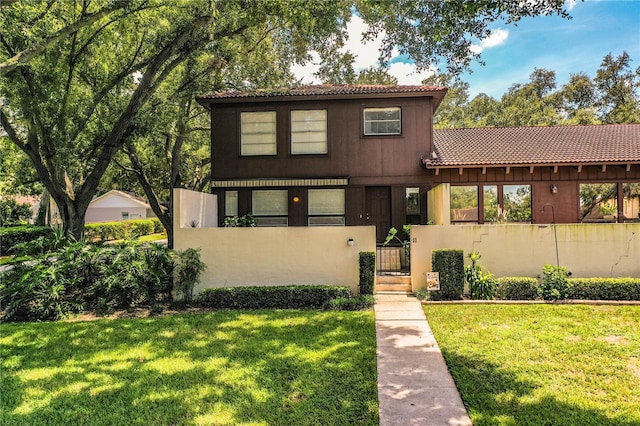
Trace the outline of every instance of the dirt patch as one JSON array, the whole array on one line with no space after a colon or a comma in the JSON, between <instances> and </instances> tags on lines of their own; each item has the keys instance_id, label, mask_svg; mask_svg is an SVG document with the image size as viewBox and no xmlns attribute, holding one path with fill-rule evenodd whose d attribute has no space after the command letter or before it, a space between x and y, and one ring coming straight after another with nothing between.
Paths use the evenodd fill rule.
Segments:
<instances>
[{"instance_id":1,"label":"dirt patch","mask_svg":"<svg viewBox=\"0 0 640 426\"><path fill-rule=\"evenodd\" d=\"M607 343L621 345L628 345L628 342L624 337L615 335L608 335L603 338L603 340L607 342Z\"/></svg>"},{"instance_id":2,"label":"dirt patch","mask_svg":"<svg viewBox=\"0 0 640 426\"><path fill-rule=\"evenodd\" d=\"M640 360L637 358L631 358L628 363L628 368L633 376L640 379Z\"/></svg>"}]
</instances>

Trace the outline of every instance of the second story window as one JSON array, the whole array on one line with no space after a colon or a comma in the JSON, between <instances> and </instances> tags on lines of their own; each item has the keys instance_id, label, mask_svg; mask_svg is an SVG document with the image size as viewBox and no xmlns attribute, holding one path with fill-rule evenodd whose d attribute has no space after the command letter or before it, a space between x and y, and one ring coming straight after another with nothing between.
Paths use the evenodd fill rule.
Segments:
<instances>
[{"instance_id":1,"label":"second story window","mask_svg":"<svg viewBox=\"0 0 640 426\"><path fill-rule=\"evenodd\" d=\"M385 108L364 108L364 135L397 135L401 134L401 107L389 107Z\"/></svg>"},{"instance_id":2,"label":"second story window","mask_svg":"<svg viewBox=\"0 0 640 426\"><path fill-rule=\"evenodd\" d=\"M276 140L276 111L263 111L259 112L241 112L241 156L247 156L272 155L277 155Z\"/></svg>"},{"instance_id":3,"label":"second story window","mask_svg":"<svg viewBox=\"0 0 640 426\"><path fill-rule=\"evenodd\" d=\"M327 110L295 110L291 112L291 154L325 154L328 152L327 147Z\"/></svg>"}]
</instances>

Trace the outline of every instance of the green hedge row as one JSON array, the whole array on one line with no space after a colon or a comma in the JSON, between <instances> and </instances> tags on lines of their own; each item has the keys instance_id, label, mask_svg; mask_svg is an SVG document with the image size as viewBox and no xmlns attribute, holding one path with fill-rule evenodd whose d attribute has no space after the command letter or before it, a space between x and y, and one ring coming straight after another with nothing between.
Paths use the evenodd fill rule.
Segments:
<instances>
[{"instance_id":1,"label":"green hedge row","mask_svg":"<svg viewBox=\"0 0 640 426\"><path fill-rule=\"evenodd\" d=\"M585 300L633 300L640 301L640 278L568 278L568 299ZM496 279L497 286L495 294L496 298L510 300L533 300L541 296L541 292L540 281L534 278L524 277L503 277Z\"/></svg>"},{"instance_id":2,"label":"green hedge row","mask_svg":"<svg viewBox=\"0 0 640 426\"><path fill-rule=\"evenodd\" d=\"M140 219L112 222L104 222L85 224L85 239L89 241L106 241L131 238L130 237L146 235L162 232L164 229L159 219L154 218L150 219Z\"/></svg>"},{"instance_id":3,"label":"green hedge row","mask_svg":"<svg viewBox=\"0 0 640 426\"><path fill-rule=\"evenodd\" d=\"M342 286L327 286L294 285L290 286L260 287L253 286L249 287L213 288L203 290L196 298L196 302L199 306L208 308L251 309L298 309L309 308L318 309L326 307L330 300L340 298L351 298L352 294L349 288Z\"/></svg>"},{"instance_id":4,"label":"green hedge row","mask_svg":"<svg viewBox=\"0 0 640 426\"><path fill-rule=\"evenodd\" d=\"M41 237L54 237L54 230L50 227L39 227L28 225L23 226L10 227L4 228L0 228L0 256L4 256L14 254L11 248L18 244L31 241Z\"/></svg>"},{"instance_id":5,"label":"green hedge row","mask_svg":"<svg viewBox=\"0 0 640 426\"><path fill-rule=\"evenodd\" d=\"M458 300L462 299L465 279L463 251L456 249L444 249L442 250L434 250L432 253L432 264L434 272L439 272L440 290L431 293L432 300Z\"/></svg>"}]
</instances>

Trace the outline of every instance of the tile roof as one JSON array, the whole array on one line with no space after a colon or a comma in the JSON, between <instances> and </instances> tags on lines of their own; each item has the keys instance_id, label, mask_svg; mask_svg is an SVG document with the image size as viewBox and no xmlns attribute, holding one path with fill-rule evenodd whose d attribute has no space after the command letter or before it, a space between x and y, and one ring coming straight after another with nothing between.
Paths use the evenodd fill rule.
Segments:
<instances>
[{"instance_id":1,"label":"tile roof","mask_svg":"<svg viewBox=\"0 0 640 426\"><path fill-rule=\"evenodd\" d=\"M640 163L640 124L618 124L613 125L560 126L544 127L467 128L463 129L439 129L434 131L435 158L422 160L427 168L448 167L505 165L570 164Z\"/></svg>"}]
</instances>

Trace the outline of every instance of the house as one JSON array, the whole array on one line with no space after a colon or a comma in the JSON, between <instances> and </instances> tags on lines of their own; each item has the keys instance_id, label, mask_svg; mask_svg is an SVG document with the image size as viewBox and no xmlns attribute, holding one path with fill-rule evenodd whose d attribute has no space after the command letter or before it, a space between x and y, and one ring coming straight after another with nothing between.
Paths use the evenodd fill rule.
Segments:
<instances>
[{"instance_id":1,"label":"house","mask_svg":"<svg viewBox=\"0 0 640 426\"><path fill-rule=\"evenodd\" d=\"M156 217L146 200L131 193L115 190L110 191L93 199L90 203L86 213L86 223L99 222L152 218Z\"/></svg>"},{"instance_id":2,"label":"house","mask_svg":"<svg viewBox=\"0 0 640 426\"><path fill-rule=\"evenodd\" d=\"M406 223L427 223L424 194L431 187L421 160L433 152L432 116L448 90L443 87L418 86L347 85L303 86L281 91L233 92L215 93L198 98L198 102L211 111L212 192L218 196L220 225L226 217L252 213L258 226L376 225L378 241L382 241L392 226L399 227Z\"/></svg>"},{"instance_id":3,"label":"house","mask_svg":"<svg viewBox=\"0 0 640 426\"><path fill-rule=\"evenodd\" d=\"M258 226L376 225L378 242L383 240L392 226L401 229L403 224L563 223L640 221L638 202L640 195L640 125L568 126L432 130L433 115L448 88L428 86L322 85L271 91L211 93L197 100L211 112L212 193L217 194L219 225L226 217L249 214L255 216Z\"/></svg>"}]
</instances>

